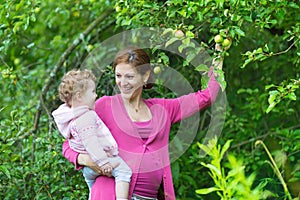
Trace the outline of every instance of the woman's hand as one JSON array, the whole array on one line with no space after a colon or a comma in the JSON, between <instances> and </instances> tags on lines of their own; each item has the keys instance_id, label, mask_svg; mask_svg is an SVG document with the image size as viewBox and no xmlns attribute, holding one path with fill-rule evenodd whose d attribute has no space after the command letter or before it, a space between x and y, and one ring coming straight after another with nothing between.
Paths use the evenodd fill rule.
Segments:
<instances>
[{"instance_id":1,"label":"woman's hand","mask_svg":"<svg viewBox=\"0 0 300 200\"><path fill-rule=\"evenodd\" d=\"M109 163L107 163L105 164L100 167L103 173L103 175L110 176L111 176L111 175L113 168L111 164Z\"/></svg>"},{"instance_id":2,"label":"woman's hand","mask_svg":"<svg viewBox=\"0 0 300 200\"><path fill-rule=\"evenodd\" d=\"M112 175L112 170L120 165L120 163L118 162L116 163L108 163L101 166L100 168L103 173L101 174L109 177L113 176Z\"/></svg>"},{"instance_id":3,"label":"woman's hand","mask_svg":"<svg viewBox=\"0 0 300 200\"><path fill-rule=\"evenodd\" d=\"M104 174L103 173L101 169L91 158L88 154L79 154L77 159L77 163L80 165L86 166L92 169L100 174Z\"/></svg>"},{"instance_id":4,"label":"woman's hand","mask_svg":"<svg viewBox=\"0 0 300 200\"><path fill-rule=\"evenodd\" d=\"M214 67L214 68L219 69L221 70L223 66L223 59L221 55L222 55L222 49L221 44L216 43L215 48L216 52L220 52L218 53L219 55L215 58L213 59L212 64Z\"/></svg>"},{"instance_id":5,"label":"woman's hand","mask_svg":"<svg viewBox=\"0 0 300 200\"><path fill-rule=\"evenodd\" d=\"M216 42L215 49L215 50L221 52L222 51L222 47L221 44L217 43Z\"/></svg>"},{"instance_id":6,"label":"woman's hand","mask_svg":"<svg viewBox=\"0 0 300 200\"><path fill-rule=\"evenodd\" d=\"M101 165L101 167L100 167L94 162L88 154L79 154L77 160L77 162L79 165L86 166L92 169L98 173L102 175L104 175L110 177L112 176L111 172L113 171L111 170L107 172L104 172ZM110 165L112 169L116 168L121 163L111 163Z\"/></svg>"}]
</instances>

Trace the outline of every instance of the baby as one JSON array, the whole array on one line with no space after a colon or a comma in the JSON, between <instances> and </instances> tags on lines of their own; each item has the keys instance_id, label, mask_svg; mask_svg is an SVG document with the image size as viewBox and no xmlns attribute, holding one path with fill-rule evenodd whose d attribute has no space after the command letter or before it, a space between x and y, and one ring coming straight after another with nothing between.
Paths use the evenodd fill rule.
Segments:
<instances>
[{"instance_id":1,"label":"baby","mask_svg":"<svg viewBox=\"0 0 300 200\"><path fill-rule=\"evenodd\" d=\"M128 199L128 195L129 185L132 173L130 169L127 165L118 155L118 146L108 128L98 116L94 110L94 105L97 95L95 91L96 87L96 79L92 72L88 70L72 70L65 74L59 87L59 94L60 98L64 103L56 110L52 114L60 132L68 141L71 148L78 153L88 153L95 163L99 165L102 171L106 173L112 172L116 182L116 195L118 200ZM88 167L84 167L82 171L90 191L95 180L99 174ZM111 163L121 163L114 170Z\"/></svg>"}]
</instances>

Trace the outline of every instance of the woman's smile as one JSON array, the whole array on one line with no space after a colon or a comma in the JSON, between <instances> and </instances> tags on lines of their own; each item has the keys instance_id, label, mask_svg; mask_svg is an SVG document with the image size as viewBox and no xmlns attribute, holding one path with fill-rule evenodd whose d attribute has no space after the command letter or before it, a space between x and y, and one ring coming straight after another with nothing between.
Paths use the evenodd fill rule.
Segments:
<instances>
[{"instance_id":1,"label":"woman's smile","mask_svg":"<svg viewBox=\"0 0 300 200\"><path fill-rule=\"evenodd\" d=\"M124 86L126 87L122 86L124 87L121 86L121 92L126 94L131 93L133 87L132 87Z\"/></svg>"}]
</instances>

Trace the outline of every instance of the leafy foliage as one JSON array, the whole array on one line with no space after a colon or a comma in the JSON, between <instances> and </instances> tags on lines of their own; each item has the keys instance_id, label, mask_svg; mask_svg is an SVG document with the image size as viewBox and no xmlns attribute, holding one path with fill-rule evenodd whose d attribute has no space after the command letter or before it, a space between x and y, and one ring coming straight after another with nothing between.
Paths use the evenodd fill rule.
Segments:
<instances>
[{"instance_id":1,"label":"leafy foliage","mask_svg":"<svg viewBox=\"0 0 300 200\"><path fill-rule=\"evenodd\" d=\"M233 41L231 47L221 55L225 57L223 70L216 71L219 75L219 81L227 96L226 118L219 141L220 145L228 146L227 140L232 140L228 161L222 173L226 177L225 171L236 167L241 169L237 174L248 183L244 186L252 189L247 192L255 192L255 186L264 185L264 189L276 195L276 199L284 199L285 194L271 166L265 164L269 158L260 148L254 148L254 142L259 139L264 140L280 169L292 197L298 197L300 180L299 169L300 132L299 95L300 28L299 1L271 1L221 0L187 1L177 0L149 1L125 0L121 1L91 0L74 1L32 0L7 1L1 3L0 48L0 86L2 95L0 107L0 149L2 153L0 160L0 199L86 199L88 191L81 175L60 155L62 139L55 128L50 112L60 103L57 97L57 86L62 74L72 68L78 68L92 49L97 48L102 41L124 30L146 27L163 28L166 32L159 38L152 38L155 45L149 52L154 63L172 67L187 79L195 90L201 87L202 79L197 71L206 72L209 65L192 66L200 47L205 49L214 59L219 55L214 49L214 36L218 34ZM200 164L210 162L209 158L199 158L198 142L204 138L212 111L208 109L201 113L200 127L197 136L184 155L172 163L174 184L178 199L219 199L212 193L204 196L194 193L196 189L206 188L213 185L206 167ZM114 85L113 75L109 67L103 71L97 92L99 96L112 94ZM144 95L153 97L175 97L174 93L156 84L154 89ZM176 45L178 52L186 54L186 60L161 49L159 45L166 47ZM93 28L82 38L83 32L95 22ZM180 140L176 142L177 148L186 145ZM175 33L179 30L183 32L183 37L176 37ZM106 12L110 13L99 21L99 16ZM179 127L175 125L172 130L173 135ZM256 174L256 178L250 180L251 174ZM200 46L194 45L196 41Z\"/></svg>"},{"instance_id":2,"label":"leafy foliage","mask_svg":"<svg viewBox=\"0 0 300 200\"><path fill-rule=\"evenodd\" d=\"M224 157L224 155L230 146L230 140L227 141L222 148L217 143L217 138L213 138L215 139L210 140L208 144L204 145L199 143L199 147L212 158L210 164L202 163L201 164L210 170L210 175L214 181L215 185L214 187L207 188L195 190L197 194L207 194L216 191L221 200L232 199L266 199L267 195L264 195L263 189L260 185L255 188L252 188L255 176L253 173L248 177L245 176L245 167L242 163L242 161L237 159L234 155L230 154L228 155L228 159L227 168L229 168L229 172L226 172L225 168L221 166L221 162Z\"/></svg>"}]
</instances>

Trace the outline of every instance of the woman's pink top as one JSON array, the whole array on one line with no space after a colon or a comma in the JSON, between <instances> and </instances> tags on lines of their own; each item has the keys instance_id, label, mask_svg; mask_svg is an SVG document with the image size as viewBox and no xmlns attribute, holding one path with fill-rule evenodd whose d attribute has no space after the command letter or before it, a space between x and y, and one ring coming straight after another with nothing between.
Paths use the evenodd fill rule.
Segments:
<instances>
[{"instance_id":1,"label":"woman's pink top","mask_svg":"<svg viewBox=\"0 0 300 200\"><path fill-rule=\"evenodd\" d=\"M135 186L134 193L138 195L155 198L157 198L158 192L162 179L163 174L163 170L161 169L157 169L159 170L154 170L150 172L142 173L138 173L137 181ZM137 130L141 138L146 142L152 132L153 128L154 129L153 125L152 120L148 120L148 121L139 122L135 122L133 123ZM140 161L143 163L147 163L147 161ZM146 150L145 154L149 153Z\"/></svg>"},{"instance_id":2,"label":"woman's pink top","mask_svg":"<svg viewBox=\"0 0 300 200\"><path fill-rule=\"evenodd\" d=\"M151 111L152 117L153 129L147 140L143 140L139 134L134 123L128 115L123 103L121 95L108 96L104 96L98 99L95 104L95 110L110 130L119 147L119 156L124 159L131 169L133 173L130 184L129 199L135 191L139 172L143 175L159 170L162 172L162 181L164 192L164 197L158 199L172 200L176 199L173 185L170 165L168 144L171 125L183 119L188 117L205 108L215 101L217 95L220 88L213 75L208 83L208 87L204 90L193 93L172 99L158 98L154 98L143 100ZM115 200L115 183L113 178L103 176L99 176L92 188L91 195L91 200ZM77 163L78 154L69 147L67 141L63 145L63 155L70 161L75 164L77 170L81 168Z\"/></svg>"}]
</instances>

